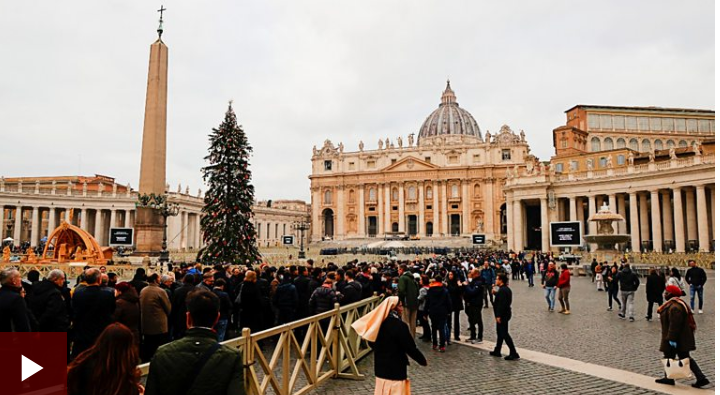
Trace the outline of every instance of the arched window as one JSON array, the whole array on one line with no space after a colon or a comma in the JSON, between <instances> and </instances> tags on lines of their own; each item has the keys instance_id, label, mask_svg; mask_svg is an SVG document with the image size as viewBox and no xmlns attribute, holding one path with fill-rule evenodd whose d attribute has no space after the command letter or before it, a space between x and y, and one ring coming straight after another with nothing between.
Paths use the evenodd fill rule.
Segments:
<instances>
[{"instance_id":1,"label":"arched window","mask_svg":"<svg viewBox=\"0 0 720 395\"><path fill-rule=\"evenodd\" d=\"M678 144L678 145L680 148L684 148L688 147L688 144L686 140L680 140Z\"/></svg>"},{"instance_id":2,"label":"arched window","mask_svg":"<svg viewBox=\"0 0 720 395\"><path fill-rule=\"evenodd\" d=\"M348 199L349 203L354 203L355 201L355 191L352 189L351 189L348 194Z\"/></svg>"},{"instance_id":3,"label":"arched window","mask_svg":"<svg viewBox=\"0 0 720 395\"><path fill-rule=\"evenodd\" d=\"M332 193L330 190L326 190L324 193L324 204L331 204L332 202Z\"/></svg>"},{"instance_id":4,"label":"arched window","mask_svg":"<svg viewBox=\"0 0 720 395\"><path fill-rule=\"evenodd\" d=\"M643 139L642 143L642 147L641 152L650 152L651 150L651 143L649 139Z\"/></svg>"},{"instance_id":5,"label":"arched window","mask_svg":"<svg viewBox=\"0 0 720 395\"><path fill-rule=\"evenodd\" d=\"M666 144L667 148L670 149L675 147L675 143L674 140L668 140Z\"/></svg>"},{"instance_id":6,"label":"arched window","mask_svg":"<svg viewBox=\"0 0 720 395\"><path fill-rule=\"evenodd\" d=\"M451 188L451 197L454 198L458 198L459 196L459 189L458 185L452 185Z\"/></svg>"},{"instance_id":7,"label":"arched window","mask_svg":"<svg viewBox=\"0 0 720 395\"><path fill-rule=\"evenodd\" d=\"M426 186L426 199L428 199L428 200L433 198L433 192L432 187L428 186L427 188Z\"/></svg>"},{"instance_id":8,"label":"arched window","mask_svg":"<svg viewBox=\"0 0 720 395\"><path fill-rule=\"evenodd\" d=\"M622 148L626 148L626 142L624 138L618 138L616 142L616 148L620 149Z\"/></svg>"},{"instance_id":9,"label":"arched window","mask_svg":"<svg viewBox=\"0 0 720 395\"><path fill-rule=\"evenodd\" d=\"M392 199L393 201L397 201L399 198L399 193L397 188L395 186L392 190Z\"/></svg>"},{"instance_id":10,"label":"arched window","mask_svg":"<svg viewBox=\"0 0 720 395\"><path fill-rule=\"evenodd\" d=\"M654 149L657 150L662 150L664 147L663 143L660 139L656 139L654 142Z\"/></svg>"},{"instance_id":11,"label":"arched window","mask_svg":"<svg viewBox=\"0 0 720 395\"><path fill-rule=\"evenodd\" d=\"M411 200L416 200L417 198L417 191L415 186L410 186L408 189L408 199Z\"/></svg>"},{"instance_id":12,"label":"arched window","mask_svg":"<svg viewBox=\"0 0 720 395\"><path fill-rule=\"evenodd\" d=\"M603 142L603 149L606 150L613 150L614 148L614 143L612 138L608 137L606 137Z\"/></svg>"},{"instance_id":13,"label":"arched window","mask_svg":"<svg viewBox=\"0 0 720 395\"><path fill-rule=\"evenodd\" d=\"M369 201L374 202L377 200L376 193L376 192L375 188L370 188L369 191Z\"/></svg>"},{"instance_id":14,"label":"arched window","mask_svg":"<svg viewBox=\"0 0 720 395\"><path fill-rule=\"evenodd\" d=\"M629 141L629 148L635 151L638 151L639 149L638 140L634 138Z\"/></svg>"},{"instance_id":15,"label":"arched window","mask_svg":"<svg viewBox=\"0 0 720 395\"><path fill-rule=\"evenodd\" d=\"M591 152L596 152L600 151L600 139L596 137L593 137L591 140Z\"/></svg>"},{"instance_id":16,"label":"arched window","mask_svg":"<svg viewBox=\"0 0 720 395\"><path fill-rule=\"evenodd\" d=\"M474 195L475 197L479 197L481 193L481 189L479 184L475 184L474 187Z\"/></svg>"}]
</instances>

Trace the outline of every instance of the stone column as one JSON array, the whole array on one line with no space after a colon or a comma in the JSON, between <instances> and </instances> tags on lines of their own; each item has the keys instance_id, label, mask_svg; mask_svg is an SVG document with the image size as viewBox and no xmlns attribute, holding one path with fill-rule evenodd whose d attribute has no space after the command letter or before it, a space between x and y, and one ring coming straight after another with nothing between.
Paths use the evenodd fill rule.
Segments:
<instances>
[{"instance_id":1,"label":"stone column","mask_svg":"<svg viewBox=\"0 0 720 395\"><path fill-rule=\"evenodd\" d=\"M0 239L3 239L7 237L9 237L5 235L6 230L5 223L5 209L4 205L0 205Z\"/></svg>"},{"instance_id":2,"label":"stone column","mask_svg":"<svg viewBox=\"0 0 720 395\"><path fill-rule=\"evenodd\" d=\"M391 188L392 190L391 184L387 183L384 188L385 190L385 232L388 233L392 232L391 219Z\"/></svg>"},{"instance_id":3,"label":"stone column","mask_svg":"<svg viewBox=\"0 0 720 395\"><path fill-rule=\"evenodd\" d=\"M651 198L652 229L653 250L656 252L662 252L662 237L661 218L661 214L659 198L659 190L653 190L650 192Z\"/></svg>"},{"instance_id":4,"label":"stone column","mask_svg":"<svg viewBox=\"0 0 720 395\"><path fill-rule=\"evenodd\" d=\"M684 221L682 201L682 190L679 186L673 189L673 215L674 219L675 241L675 251L679 253L685 253L685 241L686 243L684 228Z\"/></svg>"},{"instance_id":5,"label":"stone column","mask_svg":"<svg viewBox=\"0 0 720 395\"><path fill-rule=\"evenodd\" d=\"M196 247L200 249L203 245L203 239L201 223L201 214L199 213L195 215L195 219L196 239Z\"/></svg>"},{"instance_id":6,"label":"stone column","mask_svg":"<svg viewBox=\"0 0 720 395\"><path fill-rule=\"evenodd\" d=\"M398 212L398 231L406 235L407 231L405 224L405 186L403 182L400 182L398 186L399 193L398 206L399 211Z\"/></svg>"},{"instance_id":7,"label":"stone column","mask_svg":"<svg viewBox=\"0 0 720 395\"><path fill-rule=\"evenodd\" d=\"M687 240L698 240L697 217L696 205L695 190L691 188L686 190L686 214L687 236Z\"/></svg>"},{"instance_id":8,"label":"stone column","mask_svg":"<svg viewBox=\"0 0 720 395\"><path fill-rule=\"evenodd\" d=\"M619 214L623 216L624 220L617 223L618 229L618 234L627 234L627 221L626 214L625 195L621 193L621 194L616 195L617 201L617 209Z\"/></svg>"},{"instance_id":9,"label":"stone column","mask_svg":"<svg viewBox=\"0 0 720 395\"><path fill-rule=\"evenodd\" d=\"M319 186L311 189L312 196L311 201L312 206L311 213L312 235L313 240L319 241L322 240L323 233L322 230L322 222L323 222L321 206L321 195ZM186 249L187 247L187 241L186 243Z\"/></svg>"},{"instance_id":10,"label":"stone column","mask_svg":"<svg viewBox=\"0 0 720 395\"><path fill-rule=\"evenodd\" d=\"M87 216L87 208L82 208L81 211L81 222L80 226L82 230L88 231L87 221L88 223Z\"/></svg>"},{"instance_id":11,"label":"stone column","mask_svg":"<svg viewBox=\"0 0 720 395\"><path fill-rule=\"evenodd\" d=\"M466 235L472 233L471 218L471 208L470 201L469 184L467 181L463 181L461 185L462 191L462 214L461 235L464 234Z\"/></svg>"},{"instance_id":12,"label":"stone column","mask_svg":"<svg viewBox=\"0 0 720 395\"><path fill-rule=\"evenodd\" d=\"M548 205L547 198L544 196L540 198L541 208L541 241L542 251L546 252L550 251L550 239L549 232L550 234L548 215Z\"/></svg>"},{"instance_id":13,"label":"stone column","mask_svg":"<svg viewBox=\"0 0 720 395\"><path fill-rule=\"evenodd\" d=\"M608 204L609 208L612 213L617 213L617 207L616 198L614 194L609 194L608 197ZM613 222L612 227L613 227L613 231L617 234L617 226L615 222Z\"/></svg>"},{"instance_id":14,"label":"stone column","mask_svg":"<svg viewBox=\"0 0 720 395\"><path fill-rule=\"evenodd\" d=\"M580 200L577 201L577 219L580 223L581 229L581 236L587 234L587 228L585 219L584 206L583 198L581 197L580 196Z\"/></svg>"},{"instance_id":15,"label":"stone column","mask_svg":"<svg viewBox=\"0 0 720 395\"><path fill-rule=\"evenodd\" d=\"M577 203L576 198L575 196L571 196L570 198L569 196L569 220L572 221L577 221Z\"/></svg>"},{"instance_id":16,"label":"stone column","mask_svg":"<svg viewBox=\"0 0 720 395\"><path fill-rule=\"evenodd\" d=\"M131 218L132 210L125 210L124 217L124 227L126 228L130 228L131 226Z\"/></svg>"},{"instance_id":17,"label":"stone column","mask_svg":"<svg viewBox=\"0 0 720 395\"><path fill-rule=\"evenodd\" d=\"M442 229L442 233L446 236L450 234L449 227L449 218L447 208L447 182L443 181L441 185L441 211Z\"/></svg>"},{"instance_id":18,"label":"stone column","mask_svg":"<svg viewBox=\"0 0 720 395\"><path fill-rule=\"evenodd\" d=\"M510 250L514 248L514 208L511 193L506 193L506 229L507 245L507 249Z\"/></svg>"},{"instance_id":19,"label":"stone column","mask_svg":"<svg viewBox=\"0 0 720 395\"><path fill-rule=\"evenodd\" d=\"M594 196L588 196L588 219L590 219L596 212L596 196L592 195ZM597 234L597 225L596 223L592 221L588 221L588 234Z\"/></svg>"},{"instance_id":20,"label":"stone column","mask_svg":"<svg viewBox=\"0 0 720 395\"><path fill-rule=\"evenodd\" d=\"M51 207L49 208L48 217L48 231L46 236L49 237L53 230L57 227L56 220L56 211L55 207ZM2 211L2 207L0 207L0 226L2 226L2 217L1 219Z\"/></svg>"},{"instance_id":21,"label":"stone column","mask_svg":"<svg viewBox=\"0 0 720 395\"><path fill-rule=\"evenodd\" d=\"M417 191L418 195L418 233L420 237L426 237L425 216L425 193L424 182L421 181L418 185Z\"/></svg>"},{"instance_id":22,"label":"stone column","mask_svg":"<svg viewBox=\"0 0 720 395\"><path fill-rule=\"evenodd\" d=\"M661 197L662 213L662 227L663 243L666 241L673 241L673 226L672 209L669 190L662 190L660 193Z\"/></svg>"},{"instance_id":23,"label":"stone column","mask_svg":"<svg viewBox=\"0 0 720 395\"><path fill-rule=\"evenodd\" d=\"M111 209L110 211L110 215L109 228L112 228L117 227L117 210L115 209ZM126 211L126 215L127 217L127 213Z\"/></svg>"},{"instance_id":24,"label":"stone column","mask_svg":"<svg viewBox=\"0 0 720 395\"><path fill-rule=\"evenodd\" d=\"M485 188L483 201L484 203L484 227L483 231L486 236L486 240L492 240L499 239L495 233L495 219L499 219L499 213L496 213L494 203L493 183L491 178L485 181Z\"/></svg>"},{"instance_id":25,"label":"stone column","mask_svg":"<svg viewBox=\"0 0 720 395\"><path fill-rule=\"evenodd\" d=\"M95 209L94 233L94 236L97 241L102 245L102 244L106 244L108 243L103 243L103 233L104 233L102 229L102 213L101 209Z\"/></svg>"},{"instance_id":26,"label":"stone column","mask_svg":"<svg viewBox=\"0 0 720 395\"><path fill-rule=\"evenodd\" d=\"M64 221L68 223L69 225L71 222L70 213L71 209L69 208L65 208L64 215Z\"/></svg>"},{"instance_id":27,"label":"stone column","mask_svg":"<svg viewBox=\"0 0 720 395\"><path fill-rule=\"evenodd\" d=\"M39 207L35 206L32 208L31 225L31 236L30 240L31 246L37 246L39 243L39 235L40 231L39 220Z\"/></svg>"},{"instance_id":28,"label":"stone column","mask_svg":"<svg viewBox=\"0 0 720 395\"><path fill-rule=\"evenodd\" d=\"M639 195L640 225L641 247L642 249L642 242L650 240L650 224L649 220L648 207L647 195L644 191Z\"/></svg>"},{"instance_id":29,"label":"stone column","mask_svg":"<svg viewBox=\"0 0 720 395\"><path fill-rule=\"evenodd\" d=\"M433 233L432 237L439 237L441 231L439 219L440 219L440 215L439 192L439 187L438 187L440 183L436 181L437 182L433 182Z\"/></svg>"},{"instance_id":30,"label":"stone column","mask_svg":"<svg viewBox=\"0 0 720 395\"><path fill-rule=\"evenodd\" d=\"M336 190L337 192L337 197L336 201L337 207L336 223L334 239L340 240L344 238L345 234L345 211L344 190L344 186L338 186ZM268 239L271 237L268 233Z\"/></svg>"},{"instance_id":31,"label":"stone column","mask_svg":"<svg viewBox=\"0 0 720 395\"><path fill-rule=\"evenodd\" d=\"M358 195L359 199L358 206L358 222L357 235L364 238L367 237L366 225L365 210L365 185L359 185L358 190Z\"/></svg>"},{"instance_id":32,"label":"stone column","mask_svg":"<svg viewBox=\"0 0 720 395\"><path fill-rule=\"evenodd\" d=\"M707 209L705 188L704 184L696 186L698 225L698 229L699 251L704 252L709 252L709 231L707 213Z\"/></svg>"},{"instance_id":33,"label":"stone column","mask_svg":"<svg viewBox=\"0 0 720 395\"><path fill-rule=\"evenodd\" d=\"M22 221L22 206L18 206L16 207L15 218L14 233L13 237L15 241L14 242L15 246L18 246L20 244Z\"/></svg>"},{"instance_id":34,"label":"stone column","mask_svg":"<svg viewBox=\"0 0 720 395\"><path fill-rule=\"evenodd\" d=\"M377 230L378 228L377 235L379 236L383 235L385 231L384 222L385 209L384 204L384 199L383 188L382 184L378 184L376 192L377 212Z\"/></svg>"},{"instance_id":35,"label":"stone column","mask_svg":"<svg viewBox=\"0 0 720 395\"><path fill-rule=\"evenodd\" d=\"M523 235L522 222L521 203L520 199L516 199L513 203L513 233L514 251L517 252L523 250Z\"/></svg>"},{"instance_id":36,"label":"stone column","mask_svg":"<svg viewBox=\"0 0 720 395\"><path fill-rule=\"evenodd\" d=\"M632 251L636 252L640 252L641 250L640 231L638 221L638 213L637 196L635 192L629 192L630 208L630 218L631 240L631 245Z\"/></svg>"},{"instance_id":37,"label":"stone column","mask_svg":"<svg viewBox=\"0 0 720 395\"><path fill-rule=\"evenodd\" d=\"M182 230L180 247L186 249L189 247L189 214L187 211L183 211L180 215L181 215L181 222L180 220Z\"/></svg>"}]
</instances>

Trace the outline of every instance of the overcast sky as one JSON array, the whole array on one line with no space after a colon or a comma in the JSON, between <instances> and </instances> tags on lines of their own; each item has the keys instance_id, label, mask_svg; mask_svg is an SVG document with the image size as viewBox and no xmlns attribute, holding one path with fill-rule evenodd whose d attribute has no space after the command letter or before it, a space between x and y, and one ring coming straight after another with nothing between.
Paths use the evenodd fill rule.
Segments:
<instances>
[{"instance_id":1,"label":"overcast sky","mask_svg":"<svg viewBox=\"0 0 720 395\"><path fill-rule=\"evenodd\" d=\"M80 0L66 1L0 1L0 176L108 175L137 188L150 45L155 39L160 1L166 6L164 42L169 46L168 152L167 175L172 190L189 185L194 194L203 187L200 172L207 150L209 132L221 122L230 98L253 147L252 170L257 199L309 198L310 159L313 145L321 146L326 137L355 151L360 140L373 147L378 138L406 136L417 131L428 114L437 107L448 76L461 106L472 113L482 129L496 133L503 124L525 130L533 153L545 161L552 155L551 129L564 124L564 111L577 104L678 107L714 109L714 3L710 1L366 1L176 1Z\"/></svg>"}]
</instances>

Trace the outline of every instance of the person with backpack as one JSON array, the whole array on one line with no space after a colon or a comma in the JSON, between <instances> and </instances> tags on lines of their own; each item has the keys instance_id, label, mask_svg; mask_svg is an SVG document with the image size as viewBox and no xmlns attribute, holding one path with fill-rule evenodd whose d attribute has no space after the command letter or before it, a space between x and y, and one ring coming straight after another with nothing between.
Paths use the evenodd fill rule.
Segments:
<instances>
[{"instance_id":1,"label":"person with backpack","mask_svg":"<svg viewBox=\"0 0 720 395\"><path fill-rule=\"evenodd\" d=\"M621 299L622 303L620 311L618 315L621 319L625 319L627 313L630 322L634 322L634 295L640 284L638 276L631 271L629 264L626 264L620 273L618 281L619 283Z\"/></svg>"},{"instance_id":2,"label":"person with backpack","mask_svg":"<svg viewBox=\"0 0 720 395\"><path fill-rule=\"evenodd\" d=\"M417 314L419 305L418 298L420 288L413 275L408 269L407 264L401 264L398 270L399 277L398 279L397 294L403 306L403 314L402 319L407 324L411 334L411 336L415 337Z\"/></svg>"},{"instance_id":3,"label":"person with backpack","mask_svg":"<svg viewBox=\"0 0 720 395\"><path fill-rule=\"evenodd\" d=\"M485 308L489 308L488 299L490 300L490 304L494 303L493 302L493 287L496 275L496 271L492 268L487 260L485 260L483 266L482 270L480 272L480 276L483 294L484 306Z\"/></svg>"},{"instance_id":4,"label":"person with backpack","mask_svg":"<svg viewBox=\"0 0 720 395\"><path fill-rule=\"evenodd\" d=\"M464 294L466 302L466 312L470 329L470 337L466 341L475 344L478 342L482 342L483 336L482 308L483 304L483 296L486 296L484 289L483 279L477 269L473 269L468 276L470 281L465 283Z\"/></svg>"},{"instance_id":5,"label":"person with backpack","mask_svg":"<svg viewBox=\"0 0 720 395\"><path fill-rule=\"evenodd\" d=\"M436 275L428 290L426 305L431 324L433 349L441 352L445 352L446 340L446 323L448 314L452 311L452 303L449 292L442 282L442 275ZM439 333L439 344L438 341L438 331Z\"/></svg>"}]
</instances>

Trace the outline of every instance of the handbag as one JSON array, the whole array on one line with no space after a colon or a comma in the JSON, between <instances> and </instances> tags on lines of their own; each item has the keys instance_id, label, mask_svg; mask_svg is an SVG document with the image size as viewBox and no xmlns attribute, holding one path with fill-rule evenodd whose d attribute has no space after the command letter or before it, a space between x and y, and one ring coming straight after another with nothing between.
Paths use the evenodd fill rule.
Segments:
<instances>
[{"instance_id":1,"label":"handbag","mask_svg":"<svg viewBox=\"0 0 720 395\"><path fill-rule=\"evenodd\" d=\"M683 379L692 377L693 375L690 368L690 358L678 359L663 358L661 361L663 365L666 377L670 379Z\"/></svg>"}]
</instances>

